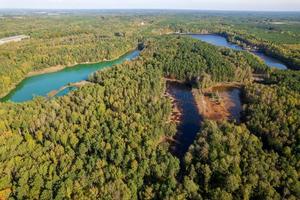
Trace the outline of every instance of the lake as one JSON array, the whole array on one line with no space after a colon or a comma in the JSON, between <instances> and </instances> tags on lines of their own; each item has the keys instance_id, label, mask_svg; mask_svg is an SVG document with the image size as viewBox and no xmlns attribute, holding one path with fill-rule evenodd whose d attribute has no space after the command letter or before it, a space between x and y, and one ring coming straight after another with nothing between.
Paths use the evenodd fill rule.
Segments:
<instances>
[{"instance_id":1,"label":"lake","mask_svg":"<svg viewBox=\"0 0 300 200\"><path fill-rule=\"evenodd\" d=\"M196 39L212 44L218 46L230 48L236 50L243 50L243 48L237 45L228 42L226 38L222 36L213 34L192 34L190 36ZM259 57L270 67L275 67L281 69L287 69L287 66L280 61L274 58L268 56L263 53L255 51L251 51L251 52Z\"/></svg>"},{"instance_id":2,"label":"lake","mask_svg":"<svg viewBox=\"0 0 300 200\"><path fill-rule=\"evenodd\" d=\"M70 83L78 82L87 79L89 75L98 70L105 68L110 67L114 65L119 64L127 60L131 60L139 56L139 52L140 51L136 50L126 54L115 60L111 61L107 61L94 64L80 64L72 67L68 67L62 70L57 72L38 75L26 78L13 90L5 97L1 101L23 102L31 100L37 96L47 96L48 93L54 90L57 90L66 85ZM210 34L206 35L194 34L192 37L217 46L227 47L236 50L244 50L239 46L231 43L226 40L226 38L218 35ZM262 53L258 52L251 52L253 53L261 58L268 66L275 67L282 69L287 69L287 67L281 62L276 59L269 57ZM67 89L61 92L56 96L61 96L66 94L73 89Z\"/></svg>"},{"instance_id":3,"label":"lake","mask_svg":"<svg viewBox=\"0 0 300 200\"><path fill-rule=\"evenodd\" d=\"M176 101L181 112L181 116L179 120L180 122L177 128L177 133L174 139L179 143L174 143L171 147L171 151L180 158L182 158L188 150L191 144L193 144L198 132L200 131L200 126L202 119L198 111L194 96L193 96L191 88L185 84L171 81L167 81L167 91L169 95L173 97Z\"/></svg>"},{"instance_id":4,"label":"lake","mask_svg":"<svg viewBox=\"0 0 300 200\"><path fill-rule=\"evenodd\" d=\"M54 90L57 90L66 85L70 83L74 83L88 79L89 75L96 71L119 64L137 58L139 55L140 51L136 50L126 54L115 60L111 61L106 61L93 64L82 64L76 65L72 67L68 67L62 70L57 72L38 75L26 78L13 90L5 97L1 101L23 102L31 100L37 96L47 96L48 93ZM60 92L57 96L61 96L66 94L74 88L66 89Z\"/></svg>"}]
</instances>

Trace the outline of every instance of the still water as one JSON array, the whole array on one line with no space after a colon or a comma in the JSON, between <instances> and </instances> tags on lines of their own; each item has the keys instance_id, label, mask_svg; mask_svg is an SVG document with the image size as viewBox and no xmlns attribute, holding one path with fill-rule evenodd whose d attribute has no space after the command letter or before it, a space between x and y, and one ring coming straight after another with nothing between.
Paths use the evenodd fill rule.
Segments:
<instances>
[{"instance_id":1,"label":"still water","mask_svg":"<svg viewBox=\"0 0 300 200\"><path fill-rule=\"evenodd\" d=\"M236 50L244 50L239 46L228 42L226 38L222 36L213 34L192 34L191 37L217 46L225 47L230 48ZM259 57L270 67L275 67L281 69L287 69L287 66L278 60L274 58L268 56L263 53L255 51L251 52L253 53Z\"/></svg>"},{"instance_id":2,"label":"still water","mask_svg":"<svg viewBox=\"0 0 300 200\"><path fill-rule=\"evenodd\" d=\"M57 72L44 74L39 75L26 78L13 90L5 97L1 100L3 101L22 102L31 100L37 96L47 96L48 93L54 90L57 90L62 87L70 83L78 82L80 81L87 80L88 76L94 72L98 70L113 66L117 64L120 64L126 61L134 59L139 56L140 51L136 50L126 54L115 60L111 61L107 61L94 64L80 64L73 67L69 67ZM58 96L64 95L74 88L70 88L72 89L67 89L60 92Z\"/></svg>"},{"instance_id":3,"label":"still water","mask_svg":"<svg viewBox=\"0 0 300 200\"><path fill-rule=\"evenodd\" d=\"M192 93L191 88L184 84L179 83L175 82L171 82L167 81L167 90L170 95L175 99L181 112L180 123L177 128L177 133L174 139L179 142L171 146L173 153L180 158L182 158L188 150L191 144L193 144L198 132L200 131L200 125L202 118L199 113L194 97Z\"/></svg>"}]
</instances>

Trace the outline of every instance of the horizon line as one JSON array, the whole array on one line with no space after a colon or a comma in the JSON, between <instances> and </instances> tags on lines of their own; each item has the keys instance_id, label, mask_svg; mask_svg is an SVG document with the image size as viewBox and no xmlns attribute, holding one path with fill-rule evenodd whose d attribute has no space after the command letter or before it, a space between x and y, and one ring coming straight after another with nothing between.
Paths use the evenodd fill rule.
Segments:
<instances>
[{"instance_id":1,"label":"horizon line","mask_svg":"<svg viewBox=\"0 0 300 200\"><path fill-rule=\"evenodd\" d=\"M157 11L161 10L168 11L218 11L237 12L281 12L300 12L300 10L251 10L253 9L246 10L240 9L242 10L234 9L202 9L182 8L28 8L14 8L10 7L12 8L0 8L0 10L146 10L153 11L157 10Z\"/></svg>"}]
</instances>

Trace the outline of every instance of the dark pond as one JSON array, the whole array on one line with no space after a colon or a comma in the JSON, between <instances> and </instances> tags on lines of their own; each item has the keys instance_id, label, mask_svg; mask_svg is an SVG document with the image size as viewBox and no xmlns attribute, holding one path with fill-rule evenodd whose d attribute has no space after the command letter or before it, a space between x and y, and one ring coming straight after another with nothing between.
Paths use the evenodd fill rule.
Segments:
<instances>
[{"instance_id":1,"label":"dark pond","mask_svg":"<svg viewBox=\"0 0 300 200\"><path fill-rule=\"evenodd\" d=\"M200 126L202 119L198 111L196 103L190 87L180 83L167 81L167 90L170 95L175 99L177 103L182 115L181 114L180 124L178 125L177 132L175 140L179 142L172 145L172 152L180 158L182 158L187 151L189 147L194 141L197 134L200 130Z\"/></svg>"}]
</instances>

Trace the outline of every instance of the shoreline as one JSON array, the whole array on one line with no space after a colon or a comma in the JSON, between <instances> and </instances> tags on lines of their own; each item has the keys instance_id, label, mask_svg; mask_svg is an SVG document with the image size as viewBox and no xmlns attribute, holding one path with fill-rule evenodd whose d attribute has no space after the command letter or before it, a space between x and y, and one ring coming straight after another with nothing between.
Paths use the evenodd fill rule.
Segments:
<instances>
[{"instance_id":1,"label":"shoreline","mask_svg":"<svg viewBox=\"0 0 300 200\"><path fill-rule=\"evenodd\" d=\"M72 64L64 65L60 65L52 66L42 69L34 71L28 73L25 78L27 78L35 76L44 74L57 72L67 68L71 68L76 66L79 65L96 64L104 62L109 62L117 60L131 52L137 49L135 48L121 54L121 55L111 59L105 59L101 61L89 62L82 62L78 63L76 62Z\"/></svg>"},{"instance_id":2,"label":"shoreline","mask_svg":"<svg viewBox=\"0 0 300 200\"><path fill-rule=\"evenodd\" d=\"M244 86L246 84L239 82L219 82L221 83L217 83L212 86L206 88L200 89L203 93L211 92L215 89L222 88L228 88L226 89L233 88L240 88Z\"/></svg>"},{"instance_id":3,"label":"shoreline","mask_svg":"<svg viewBox=\"0 0 300 200\"><path fill-rule=\"evenodd\" d=\"M1 103L1 99L5 98L8 95L14 90L16 89L19 84L27 78L45 74L58 72L63 70L67 68L71 68L76 66L78 65L91 64L95 64L104 62L108 62L120 59L123 56L135 50L136 50L136 48L130 49L132 50L127 51L119 56L115 58L109 59L110 60L105 59L101 61L91 62L85 62L79 63L75 62L75 64L64 65L60 65L52 66L42 69L34 71L29 72L23 79L19 81L12 85L8 91L9 92L3 93L5 94L0 94L0 101Z\"/></svg>"},{"instance_id":4,"label":"shoreline","mask_svg":"<svg viewBox=\"0 0 300 200\"><path fill-rule=\"evenodd\" d=\"M180 84L185 84L184 81L181 81L177 79L169 78L165 77L163 78L166 84L166 90L164 96L170 100L172 105L172 110L170 115L169 118L168 122L171 123L175 123L176 126L178 126L181 124L182 120L183 112L179 104L179 102L180 101L176 100L175 96L171 94L170 87L168 86L168 82L172 83L172 82Z\"/></svg>"},{"instance_id":5,"label":"shoreline","mask_svg":"<svg viewBox=\"0 0 300 200\"><path fill-rule=\"evenodd\" d=\"M216 121L223 121L223 120L227 121L236 120L238 123L240 119L232 112L232 109L236 107L236 102L232 98L229 93L233 90L236 89L240 91L243 85L241 84L236 83L228 84L225 83L221 84L217 84L211 87L202 90L200 89L194 89L193 88L192 93L196 102L196 104L198 111L204 119L206 119ZM217 95L217 99L214 99L214 97L211 97L212 93Z\"/></svg>"},{"instance_id":6,"label":"shoreline","mask_svg":"<svg viewBox=\"0 0 300 200\"><path fill-rule=\"evenodd\" d=\"M68 88L73 87L79 88L85 85L90 84L91 84L91 82L83 80L84 81L74 82L76 83L71 83L62 87L57 90L50 91L47 95L48 98L50 98L54 97L59 93L64 90Z\"/></svg>"},{"instance_id":7,"label":"shoreline","mask_svg":"<svg viewBox=\"0 0 300 200\"><path fill-rule=\"evenodd\" d=\"M72 67L78 65L78 63L74 63L76 64L65 65L61 65L53 66L38 70L34 71L28 73L25 78L27 78L35 76L44 74L57 72L62 70L66 68Z\"/></svg>"},{"instance_id":8,"label":"shoreline","mask_svg":"<svg viewBox=\"0 0 300 200\"><path fill-rule=\"evenodd\" d=\"M195 35L214 35L223 37L230 43L236 45L240 47L244 50L255 55L255 53L263 53L264 55L277 60L281 63L287 67L285 68L289 70L293 70L297 71L300 70L299 66L298 66L295 64L290 62L287 58L282 55L273 55L268 53L267 51L268 49L264 47L260 47L264 45L260 44L257 44L259 45L249 43L249 44L243 41L239 41L242 43L238 43L235 41L230 40L229 37L230 34L226 32L225 33L205 31L202 33L197 32L193 33L171 33L174 35L184 35L188 36Z\"/></svg>"},{"instance_id":9,"label":"shoreline","mask_svg":"<svg viewBox=\"0 0 300 200\"><path fill-rule=\"evenodd\" d=\"M183 113L182 115L182 110L180 109L179 102L175 99L176 98L172 96L169 91L166 91L165 95L164 96L170 100L172 105L172 110L168 120L168 123L175 123L177 127L180 124L182 119L181 120Z\"/></svg>"}]
</instances>

